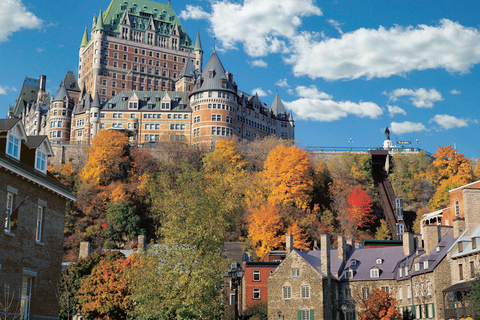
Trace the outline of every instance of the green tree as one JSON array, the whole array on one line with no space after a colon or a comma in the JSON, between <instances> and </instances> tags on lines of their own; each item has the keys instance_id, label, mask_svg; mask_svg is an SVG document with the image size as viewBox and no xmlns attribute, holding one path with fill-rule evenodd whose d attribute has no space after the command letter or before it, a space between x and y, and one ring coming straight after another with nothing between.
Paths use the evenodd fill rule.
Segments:
<instances>
[{"instance_id":1,"label":"green tree","mask_svg":"<svg viewBox=\"0 0 480 320\"><path fill-rule=\"evenodd\" d=\"M110 239L118 243L126 242L141 234L145 231L140 229L140 222L141 218L136 213L135 207L134 207L128 202L121 202L117 204L111 202L106 205L107 217L107 227L104 231L104 234Z\"/></svg>"},{"instance_id":2,"label":"green tree","mask_svg":"<svg viewBox=\"0 0 480 320\"><path fill-rule=\"evenodd\" d=\"M473 287L466 294L464 298L464 299L472 310L474 315L473 319L479 319L480 317L480 273L477 272L474 279L469 282L469 284Z\"/></svg>"}]
</instances>

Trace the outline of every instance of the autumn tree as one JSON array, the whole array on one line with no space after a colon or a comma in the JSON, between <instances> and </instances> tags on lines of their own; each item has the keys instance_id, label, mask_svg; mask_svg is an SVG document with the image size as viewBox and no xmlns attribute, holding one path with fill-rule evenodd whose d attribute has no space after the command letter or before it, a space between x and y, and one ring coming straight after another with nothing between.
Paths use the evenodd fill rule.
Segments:
<instances>
[{"instance_id":1,"label":"autumn tree","mask_svg":"<svg viewBox=\"0 0 480 320\"><path fill-rule=\"evenodd\" d=\"M99 185L105 185L114 179L117 179L125 176L123 167L127 159L128 138L124 133L113 130L102 130L92 139L92 145L89 151L88 160L80 175L82 181L90 182Z\"/></svg>"},{"instance_id":2,"label":"autumn tree","mask_svg":"<svg viewBox=\"0 0 480 320\"><path fill-rule=\"evenodd\" d=\"M469 160L450 146L439 147L434 155L435 160L433 161L429 171L427 173L427 177L436 187L435 193L428 203L431 210L436 210L442 205L449 205L449 198L448 191L455 188L472 182L473 176L473 170Z\"/></svg>"},{"instance_id":3,"label":"autumn tree","mask_svg":"<svg viewBox=\"0 0 480 320\"><path fill-rule=\"evenodd\" d=\"M396 308L395 305L398 302L394 300L390 294L381 289L375 288L370 293L367 299L362 301L363 305L362 310L359 314L358 319L365 320L402 320L400 313Z\"/></svg>"},{"instance_id":4,"label":"autumn tree","mask_svg":"<svg viewBox=\"0 0 480 320\"><path fill-rule=\"evenodd\" d=\"M348 219L352 222L358 227L362 228L369 227L375 220L375 216L372 211L373 202L366 192L358 186L353 189L353 190L348 197L348 206L347 204Z\"/></svg>"},{"instance_id":5,"label":"autumn tree","mask_svg":"<svg viewBox=\"0 0 480 320\"><path fill-rule=\"evenodd\" d=\"M251 213L248 218L248 232L253 244L256 248L256 253L258 257L263 258L268 251L280 248L283 237L282 230L283 232L283 223L279 211L280 211L279 207L267 204L262 205L264 206L250 209Z\"/></svg>"},{"instance_id":6,"label":"autumn tree","mask_svg":"<svg viewBox=\"0 0 480 320\"><path fill-rule=\"evenodd\" d=\"M104 231L105 235L110 239L115 242L118 248L120 243L125 242L132 239L140 234L144 233L140 227L140 222L141 218L137 214L135 208L128 202L121 202L117 204L112 202L106 205L107 217L107 226Z\"/></svg>"},{"instance_id":7,"label":"autumn tree","mask_svg":"<svg viewBox=\"0 0 480 320\"><path fill-rule=\"evenodd\" d=\"M388 225L385 219L381 219L380 222L379 226L377 228L375 235L375 239L378 240L391 240L391 233Z\"/></svg>"},{"instance_id":8,"label":"autumn tree","mask_svg":"<svg viewBox=\"0 0 480 320\"><path fill-rule=\"evenodd\" d=\"M308 236L304 233L303 229L299 226L298 221L294 221L291 225L287 230L286 233L291 234L292 234L293 238L293 244L295 248L303 250L306 249L310 249L311 244L308 240Z\"/></svg>"},{"instance_id":9,"label":"autumn tree","mask_svg":"<svg viewBox=\"0 0 480 320\"><path fill-rule=\"evenodd\" d=\"M117 260L109 261L101 260L98 265L94 267L91 274L81 279L81 286L78 293L78 301L82 315L87 319L129 319L132 311L134 302L131 298L130 288L132 285L127 275L127 269L132 267L135 263L133 258L126 259L122 258Z\"/></svg>"},{"instance_id":10,"label":"autumn tree","mask_svg":"<svg viewBox=\"0 0 480 320\"><path fill-rule=\"evenodd\" d=\"M302 208L308 205L313 186L313 179L312 175L313 171L312 164L306 152L295 146L288 147L280 145L270 151L264 165L264 169L259 175L265 191L268 201L273 204L288 206L295 206Z\"/></svg>"}]
</instances>

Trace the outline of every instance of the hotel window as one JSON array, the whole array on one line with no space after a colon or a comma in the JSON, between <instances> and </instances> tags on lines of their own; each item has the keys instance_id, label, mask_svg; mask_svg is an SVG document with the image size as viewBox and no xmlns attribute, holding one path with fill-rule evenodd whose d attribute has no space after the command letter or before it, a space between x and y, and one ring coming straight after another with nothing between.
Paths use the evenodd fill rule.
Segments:
<instances>
[{"instance_id":1,"label":"hotel window","mask_svg":"<svg viewBox=\"0 0 480 320\"><path fill-rule=\"evenodd\" d=\"M260 281L260 270L254 270L253 273L253 281Z\"/></svg>"},{"instance_id":2,"label":"hotel window","mask_svg":"<svg viewBox=\"0 0 480 320\"><path fill-rule=\"evenodd\" d=\"M260 288L254 288L253 291L253 299L260 299Z\"/></svg>"},{"instance_id":3,"label":"hotel window","mask_svg":"<svg viewBox=\"0 0 480 320\"><path fill-rule=\"evenodd\" d=\"M290 300L291 298L291 288L290 286L287 286L283 287L283 299L286 300Z\"/></svg>"},{"instance_id":4,"label":"hotel window","mask_svg":"<svg viewBox=\"0 0 480 320\"><path fill-rule=\"evenodd\" d=\"M302 299L310 299L310 296L309 285L304 285L306 286L301 286L301 289Z\"/></svg>"},{"instance_id":5,"label":"hotel window","mask_svg":"<svg viewBox=\"0 0 480 320\"><path fill-rule=\"evenodd\" d=\"M19 139L15 137L10 134L8 134L8 139L6 153L11 156L17 159L21 158L20 157L19 153L20 143Z\"/></svg>"},{"instance_id":6,"label":"hotel window","mask_svg":"<svg viewBox=\"0 0 480 320\"><path fill-rule=\"evenodd\" d=\"M37 217L36 236L36 242L42 242L43 225L44 211L44 207L40 205L38 206Z\"/></svg>"}]
</instances>

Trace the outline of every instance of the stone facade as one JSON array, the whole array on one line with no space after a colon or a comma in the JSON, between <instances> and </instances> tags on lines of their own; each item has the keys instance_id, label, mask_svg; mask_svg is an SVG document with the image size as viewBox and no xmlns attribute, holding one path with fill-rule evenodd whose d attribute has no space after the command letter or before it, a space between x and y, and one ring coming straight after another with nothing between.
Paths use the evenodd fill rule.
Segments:
<instances>
[{"instance_id":1,"label":"stone facade","mask_svg":"<svg viewBox=\"0 0 480 320\"><path fill-rule=\"evenodd\" d=\"M0 171L0 206L7 209L7 215L2 217L2 230L0 234L0 300L4 301L4 286L9 286L10 290L16 301L20 300L20 308L9 310L14 314L21 314L30 319L58 319L59 307L57 296L62 260L62 251L64 220L67 200L75 200L74 196L70 193L52 176L46 172L42 172L35 161L35 149L43 149L46 142L48 150L48 140L44 137L30 137L25 135L20 120L0 120ZM4 150L9 155L8 147L11 135L20 140L19 158L5 156Z\"/></svg>"}]
</instances>

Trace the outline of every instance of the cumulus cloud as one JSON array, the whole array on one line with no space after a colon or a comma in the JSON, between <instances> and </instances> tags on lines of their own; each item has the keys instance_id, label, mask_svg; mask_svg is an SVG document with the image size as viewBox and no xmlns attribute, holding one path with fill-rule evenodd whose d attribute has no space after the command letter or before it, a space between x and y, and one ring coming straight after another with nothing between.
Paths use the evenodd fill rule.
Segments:
<instances>
[{"instance_id":1,"label":"cumulus cloud","mask_svg":"<svg viewBox=\"0 0 480 320\"><path fill-rule=\"evenodd\" d=\"M462 93L458 90L456 89L455 89L454 89L450 91L450 94L454 95L458 95Z\"/></svg>"},{"instance_id":2,"label":"cumulus cloud","mask_svg":"<svg viewBox=\"0 0 480 320\"><path fill-rule=\"evenodd\" d=\"M393 122L390 125L390 131L397 134L403 134L407 133L424 131L427 129L426 128L423 124L418 122L416 123L408 121L406 121L401 123Z\"/></svg>"},{"instance_id":3,"label":"cumulus cloud","mask_svg":"<svg viewBox=\"0 0 480 320\"><path fill-rule=\"evenodd\" d=\"M8 37L14 32L18 31L22 29L32 29L41 28L43 24L42 20L37 17L32 13L28 11L26 7L23 5L21 0L2 0L0 3L0 42L7 41Z\"/></svg>"},{"instance_id":4,"label":"cumulus cloud","mask_svg":"<svg viewBox=\"0 0 480 320\"><path fill-rule=\"evenodd\" d=\"M313 85L309 86L311 87L301 86L297 86L295 90L298 96L303 98L320 99L332 99L332 96L324 92L319 91L317 87Z\"/></svg>"},{"instance_id":5,"label":"cumulus cloud","mask_svg":"<svg viewBox=\"0 0 480 320\"><path fill-rule=\"evenodd\" d=\"M259 60L254 60L250 62L252 66L259 67L266 67L268 66L267 62L261 59L257 59Z\"/></svg>"},{"instance_id":6,"label":"cumulus cloud","mask_svg":"<svg viewBox=\"0 0 480 320\"><path fill-rule=\"evenodd\" d=\"M468 124L466 120L457 118L453 116L445 114L439 114L441 115L436 115L429 121L435 123L445 130L454 129L452 128L468 127Z\"/></svg>"},{"instance_id":7,"label":"cumulus cloud","mask_svg":"<svg viewBox=\"0 0 480 320\"><path fill-rule=\"evenodd\" d=\"M412 102L412 104L418 108L432 108L434 102L441 101L443 100L442 94L434 89L427 90L424 88L414 90L410 89L401 88L393 91L389 94L391 101L397 101L399 97L409 97Z\"/></svg>"},{"instance_id":8,"label":"cumulus cloud","mask_svg":"<svg viewBox=\"0 0 480 320\"><path fill-rule=\"evenodd\" d=\"M271 92L270 90L265 91L261 88L256 88L252 90L251 94L253 95L257 94L260 97L264 97L272 93Z\"/></svg>"},{"instance_id":9,"label":"cumulus cloud","mask_svg":"<svg viewBox=\"0 0 480 320\"><path fill-rule=\"evenodd\" d=\"M387 106L390 117L392 117L396 114L406 115L406 111L403 109L397 106L393 105L394 106L388 105Z\"/></svg>"},{"instance_id":10,"label":"cumulus cloud","mask_svg":"<svg viewBox=\"0 0 480 320\"><path fill-rule=\"evenodd\" d=\"M420 25L416 27L411 26L407 27L395 26L389 29L382 27L375 29L367 29L363 28L344 34L339 38L324 39L317 34L306 32L301 33L292 38L292 44L295 48L295 52L285 61L292 65L295 76L308 76L313 79L322 78L330 80L366 78L385 78L394 75L402 75L415 70L437 69L441 68L451 72L465 73L475 64L480 63L480 33L478 29L466 27L447 19L443 19L437 26Z\"/></svg>"},{"instance_id":11,"label":"cumulus cloud","mask_svg":"<svg viewBox=\"0 0 480 320\"><path fill-rule=\"evenodd\" d=\"M12 87L4 86L0 86L0 95L5 95L10 91L16 92L17 91L16 88Z\"/></svg>"},{"instance_id":12,"label":"cumulus cloud","mask_svg":"<svg viewBox=\"0 0 480 320\"><path fill-rule=\"evenodd\" d=\"M186 5L186 10L182 11L179 15L180 18L185 20L190 19L196 19L194 20L203 19L208 19L210 14L204 11L202 7L198 6L190 5Z\"/></svg>"},{"instance_id":13,"label":"cumulus cloud","mask_svg":"<svg viewBox=\"0 0 480 320\"><path fill-rule=\"evenodd\" d=\"M337 102L330 99L322 100L323 99L301 98L291 102L285 102L285 105L296 113L296 117L300 119L327 122L335 121L348 116L349 115L355 115L362 118L368 117L374 119L381 115L383 111L379 106L372 102L364 102L356 103L349 101L345 101Z\"/></svg>"},{"instance_id":14,"label":"cumulus cloud","mask_svg":"<svg viewBox=\"0 0 480 320\"><path fill-rule=\"evenodd\" d=\"M291 86L288 83L286 78L282 79L281 79L276 82L275 85L281 87L288 88Z\"/></svg>"},{"instance_id":15,"label":"cumulus cloud","mask_svg":"<svg viewBox=\"0 0 480 320\"><path fill-rule=\"evenodd\" d=\"M212 12L207 14L200 6L187 6L185 11L181 11L180 18L185 19L205 19L209 21L212 33L220 42L223 49L237 49L237 44L241 42L246 53L253 57L265 56L270 53L288 52L287 39L295 36L298 32L298 27L303 23L301 18L314 15L318 16L322 15L322 11L315 5L313 0L245 0L242 4L223 0L211 2Z\"/></svg>"}]
</instances>

